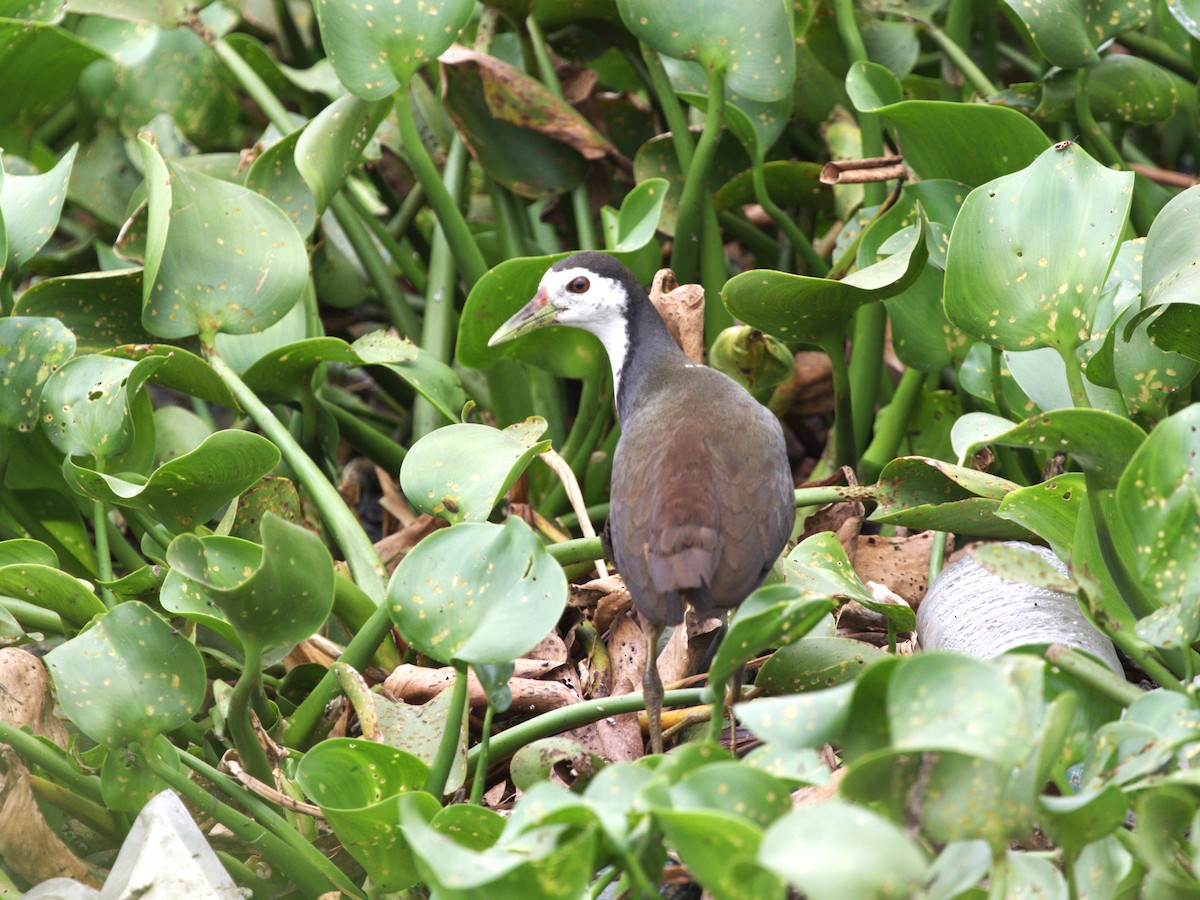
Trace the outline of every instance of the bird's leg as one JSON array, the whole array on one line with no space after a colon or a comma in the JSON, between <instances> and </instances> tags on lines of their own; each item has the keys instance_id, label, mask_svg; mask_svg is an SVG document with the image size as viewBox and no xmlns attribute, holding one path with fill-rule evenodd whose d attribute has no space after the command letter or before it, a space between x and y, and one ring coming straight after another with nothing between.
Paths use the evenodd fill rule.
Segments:
<instances>
[{"instance_id":1,"label":"bird's leg","mask_svg":"<svg viewBox=\"0 0 1200 900\"><path fill-rule=\"evenodd\" d=\"M643 676L643 692L649 723L651 750L653 754L661 754L663 750L661 715L663 696L663 687L657 664L657 644L663 630L663 624L653 625L643 622L647 643L647 655Z\"/></svg>"}]
</instances>

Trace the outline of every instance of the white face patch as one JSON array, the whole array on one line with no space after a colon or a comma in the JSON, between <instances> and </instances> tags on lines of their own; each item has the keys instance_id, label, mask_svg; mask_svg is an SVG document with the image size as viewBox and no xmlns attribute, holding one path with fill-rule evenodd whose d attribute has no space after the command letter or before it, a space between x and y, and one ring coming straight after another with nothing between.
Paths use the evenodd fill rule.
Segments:
<instances>
[{"instance_id":1,"label":"white face patch","mask_svg":"<svg viewBox=\"0 0 1200 900\"><path fill-rule=\"evenodd\" d=\"M555 323L584 329L597 336L605 347L612 368L614 380L614 396L619 395L619 378L629 346L626 317L627 294L621 283L581 267L573 267L559 271L548 271L542 279L541 286L548 295L550 304L559 311L555 318ZM577 292L570 289L580 283L576 279L586 279L587 288Z\"/></svg>"}]
</instances>

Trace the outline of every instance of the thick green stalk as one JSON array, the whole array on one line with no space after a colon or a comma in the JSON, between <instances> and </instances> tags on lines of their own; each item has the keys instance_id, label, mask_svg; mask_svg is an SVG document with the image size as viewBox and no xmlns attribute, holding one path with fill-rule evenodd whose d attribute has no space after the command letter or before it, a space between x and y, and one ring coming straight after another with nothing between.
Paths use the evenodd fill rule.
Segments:
<instances>
[{"instance_id":1,"label":"thick green stalk","mask_svg":"<svg viewBox=\"0 0 1200 900\"><path fill-rule=\"evenodd\" d=\"M97 556L98 580L104 582L111 582L113 578L112 560L109 548L107 504L99 500L92 501L94 543ZM100 596L105 605L111 609L118 601L110 588L101 588ZM97 460L97 471L101 470L100 460Z\"/></svg>"},{"instance_id":2,"label":"thick green stalk","mask_svg":"<svg viewBox=\"0 0 1200 900\"><path fill-rule=\"evenodd\" d=\"M768 192L763 165L759 162L751 168L752 180L756 201L787 237L792 246L794 252L799 254L803 260L808 274L815 277L823 276L828 272L829 266L815 251L810 240L804 235L791 217L773 201Z\"/></svg>"},{"instance_id":3,"label":"thick green stalk","mask_svg":"<svg viewBox=\"0 0 1200 900\"><path fill-rule=\"evenodd\" d=\"M257 822L218 800L173 766L147 750L141 755L151 770L186 801L213 818L238 837L257 849L268 862L279 870L304 896L319 897L334 888L358 897L366 896L342 872L340 878L335 878L316 864L309 854L297 853L295 848Z\"/></svg>"},{"instance_id":4,"label":"thick green stalk","mask_svg":"<svg viewBox=\"0 0 1200 900\"><path fill-rule=\"evenodd\" d=\"M228 731L244 768L249 774L266 784L274 784L274 779L270 764L252 725L251 716L252 701L254 694L262 691L261 682L262 653L260 647L249 643L244 646L244 668L230 695L227 722Z\"/></svg>"},{"instance_id":5,"label":"thick green stalk","mask_svg":"<svg viewBox=\"0 0 1200 900\"><path fill-rule=\"evenodd\" d=\"M1072 675L1087 686L1124 707L1128 706L1145 693L1142 690L1118 676L1106 666L1096 662L1081 652L1065 645L1055 644L1048 648L1045 655L1050 664Z\"/></svg>"},{"instance_id":6,"label":"thick green stalk","mask_svg":"<svg viewBox=\"0 0 1200 900\"><path fill-rule=\"evenodd\" d=\"M1076 74L1075 107L1076 118L1082 137L1090 139L1086 142L1103 164L1110 167L1126 168L1124 160L1108 135L1096 121L1091 110L1088 88L1089 68L1080 68Z\"/></svg>"},{"instance_id":7,"label":"thick green stalk","mask_svg":"<svg viewBox=\"0 0 1200 900\"><path fill-rule=\"evenodd\" d=\"M643 45L642 52L647 71L671 135L681 172L686 172L690 170L695 151L689 128L687 115L674 92L660 57L651 49Z\"/></svg>"},{"instance_id":8,"label":"thick green stalk","mask_svg":"<svg viewBox=\"0 0 1200 900\"><path fill-rule=\"evenodd\" d=\"M1060 355L1064 363L1067 381L1070 388L1073 403L1076 408L1091 409L1092 407L1086 391L1083 374L1079 366L1077 357L1073 349L1065 349L1060 351Z\"/></svg>"},{"instance_id":9,"label":"thick green stalk","mask_svg":"<svg viewBox=\"0 0 1200 900\"><path fill-rule=\"evenodd\" d=\"M831 362L833 383L835 392L835 441L833 459L835 468L846 466L854 466L857 460L856 441L854 422L854 410L857 399L852 399L853 387L850 371L846 363L841 342L837 341L823 347Z\"/></svg>"},{"instance_id":10,"label":"thick green stalk","mask_svg":"<svg viewBox=\"0 0 1200 900\"><path fill-rule=\"evenodd\" d=\"M690 165L686 170L684 185L678 210L671 262L679 284L694 283L698 275L701 231L704 219L704 208L708 195L708 179L724 124L724 76L720 70L710 69L707 74L708 97L705 124Z\"/></svg>"},{"instance_id":11,"label":"thick green stalk","mask_svg":"<svg viewBox=\"0 0 1200 900\"><path fill-rule=\"evenodd\" d=\"M105 805L98 776L85 775L73 767L65 751L44 742L27 731L0 720L0 743L9 745L30 765L38 766L77 794L96 804Z\"/></svg>"},{"instance_id":12,"label":"thick green stalk","mask_svg":"<svg viewBox=\"0 0 1200 900\"><path fill-rule=\"evenodd\" d=\"M357 583L375 602L382 602L385 592L384 571L374 547L359 523L356 515L347 506L335 487L271 411L245 384L240 377L219 355L211 345L206 343L204 349L209 362L243 409L270 440L274 442L285 460L319 508L327 527L341 549Z\"/></svg>"},{"instance_id":13,"label":"thick green stalk","mask_svg":"<svg viewBox=\"0 0 1200 900\"><path fill-rule=\"evenodd\" d=\"M485 711L481 739L478 745L478 755L470 797L470 803L477 805L481 803L486 784L486 778L489 761L489 749L494 709L493 705L489 701Z\"/></svg>"},{"instance_id":14,"label":"thick green stalk","mask_svg":"<svg viewBox=\"0 0 1200 900\"><path fill-rule=\"evenodd\" d=\"M439 799L443 797L446 785L459 745L462 722L468 699L468 678L466 666L456 667L456 674L441 741L423 789Z\"/></svg>"},{"instance_id":15,"label":"thick green stalk","mask_svg":"<svg viewBox=\"0 0 1200 900\"><path fill-rule=\"evenodd\" d=\"M865 445L869 439L878 401L880 379L883 374L887 316L885 305L879 301L860 306L855 316L849 368L853 394L855 400L853 426L856 447ZM850 464L858 463L856 458Z\"/></svg>"},{"instance_id":16,"label":"thick green stalk","mask_svg":"<svg viewBox=\"0 0 1200 900\"><path fill-rule=\"evenodd\" d=\"M396 241L402 240L423 207L426 199L424 188L417 182L409 191L401 204L399 209L386 224L386 228Z\"/></svg>"},{"instance_id":17,"label":"thick green stalk","mask_svg":"<svg viewBox=\"0 0 1200 900\"><path fill-rule=\"evenodd\" d=\"M932 23L922 21L921 24L948 59L966 78L975 90L986 97L998 93L998 89L974 62L955 39Z\"/></svg>"},{"instance_id":18,"label":"thick green stalk","mask_svg":"<svg viewBox=\"0 0 1200 900\"><path fill-rule=\"evenodd\" d=\"M427 277L410 245L406 247L394 236L387 223L381 221L371 213L356 191L350 190L344 193L360 220L383 247L400 272L413 286L417 292L424 294L426 289Z\"/></svg>"},{"instance_id":19,"label":"thick green stalk","mask_svg":"<svg viewBox=\"0 0 1200 900\"><path fill-rule=\"evenodd\" d=\"M700 282L705 292L704 324L706 345L711 346L721 331L733 325L733 318L720 299L720 294L730 275L726 264L723 241L717 216L706 191L703 213L700 247Z\"/></svg>"},{"instance_id":20,"label":"thick green stalk","mask_svg":"<svg viewBox=\"0 0 1200 900\"><path fill-rule=\"evenodd\" d=\"M398 473L406 454L405 448L380 432L357 416L346 410L334 402L322 399L320 404L337 422L343 438L358 451L386 469L394 476Z\"/></svg>"},{"instance_id":21,"label":"thick green stalk","mask_svg":"<svg viewBox=\"0 0 1200 900\"><path fill-rule=\"evenodd\" d=\"M29 786L38 802L51 804L94 830L115 844L120 844L128 832L128 825L116 814L112 813L102 805L94 802L58 783L31 773L28 777Z\"/></svg>"},{"instance_id":22,"label":"thick green stalk","mask_svg":"<svg viewBox=\"0 0 1200 900\"><path fill-rule=\"evenodd\" d=\"M14 598L0 596L0 608L11 614L25 630L71 636L76 629L69 628L58 614L31 603Z\"/></svg>"},{"instance_id":23,"label":"thick green stalk","mask_svg":"<svg viewBox=\"0 0 1200 900\"><path fill-rule=\"evenodd\" d=\"M870 483L875 481L883 467L896 456L913 413L922 399L928 374L919 370L910 368L905 370L891 402L878 416L874 438L863 454L858 470L859 477L863 483Z\"/></svg>"},{"instance_id":24,"label":"thick green stalk","mask_svg":"<svg viewBox=\"0 0 1200 900\"><path fill-rule=\"evenodd\" d=\"M408 90L404 88L396 93L395 104L400 133L411 169L421 184L445 234L458 268L469 290L487 271L487 265L462 214L422 142L418 131Z\"/></svg>"}]
</instances>

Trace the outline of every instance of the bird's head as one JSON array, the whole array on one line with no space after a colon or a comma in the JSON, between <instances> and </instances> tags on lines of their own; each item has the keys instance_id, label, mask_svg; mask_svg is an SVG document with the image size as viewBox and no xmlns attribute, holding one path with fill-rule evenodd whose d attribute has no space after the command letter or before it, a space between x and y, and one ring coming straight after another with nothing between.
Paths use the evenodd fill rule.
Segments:
<instances>
[{"instance_id":1,"label":"bird's head","mask_svg":"<svg viewBox=\"0 0 1200 900\"><path fill-rule=\"evenodd\" d=\"M533 298L495 331L488 343L491 347L549 325L562 325L580 328L594 333L607 343L606 335L616 330L624 334L631 299L644 292L629 269L609 255L596 252L581 252L558 261L544 274Z\"/></svg>"}]
</instances>

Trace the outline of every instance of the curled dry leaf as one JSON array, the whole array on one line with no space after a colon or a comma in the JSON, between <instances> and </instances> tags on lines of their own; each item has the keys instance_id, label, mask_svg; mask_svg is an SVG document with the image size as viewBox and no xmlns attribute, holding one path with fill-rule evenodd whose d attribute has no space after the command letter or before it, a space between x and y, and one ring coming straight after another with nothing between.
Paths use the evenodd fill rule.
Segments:
<instances>
[{"instance_id":1,"label":"curled dry leaf","mask_svg":"<svg viewBox=\"0 0 1200 900\"><path fill-rule=\"evenodd\" d=\"M839 501L822 507L806 519L800 540L828 531L834 532L851 563L855 562L856 543L861 527L865 511L861 501Z\"/></svg>"},{"instance_id":2,"label":"curled dry leaf","mask_svg":"<svg viewBox=\"0 0 1200 900\"><path fill-rule=\"evenodd\" d=\"M473 68L481 78L485 100L490 112L495 118L521 127L540 132L571 147L587 159L596 160L609 156L618 159L622 157L612 144L569 104L555 96L548 88L519 69L495 57L455 44L438 58L443 66Z\"/></svg>"},{"instance_id":3,"label":"curled dry leaf","mask_svg":"<svg viewBox=\"0 0 1200 900\"><path fill-rule=\"evenodd\" d=\"M674 629L664 649L660 652L658 663L660 675L665 685L680 681L698 672L704 657L715 639L723 622L721 617L699 618L690 606L685 613L683 625Z\"/></svg>"},{"instance_id":4,"label":"curled dry leaf","mask_svg":"<svg viewBox=\"0 0 1200 900\"><path fill-rule=\"evenodd\" d=\"M389 574L397 567L403 558L419 541L441 527L447 527L449 523L439 517L423 514L412 521L409 525L377 542L375 547Z\"/></svg>"},{"instance_id":5,"label":"curled dry leaf","mask_svg":"<svg viewBox=\"0 0 1200 900\"><path fill-rule=\"evenodd\" d=\"M769 408L778 415L828 415L834 411L834 390L832 378L832 365L827 355L819 351L800 351L795 354L793 377L776 387L768 404Z\"/></svg>"},{"instance_id":6,"label":"curled dry leaf","mask_svg":"<svg viewBox=\"0 0 1200 900\"><path fill-rule=\"evenodd\" d=\"M885 585L916 609L927 590L929 559L937 536L945 536L938 532L926 531L915 535L891 538L878 535L858 535L853 559L856 572L864 583L871 581Z\"/></svg>"},{"instance_id":7,"label":"curled dry leaf","mask_svg":"<svg viewBox=\"0 0 1200 900\"><path fill-rule=\"evenodd\" d=\"M672 270L663 268L656 273L649 294L650 298L666 324L671 335L688 356L696 362L703 363L705 351L704 322L705 297L703 286L695 284L678 285Z\"/></svg>"},{"instance_id":8,"label":"curled dry leaf","mask_svg":"<svg viewBox=\"0 0 1200 900\"><path fill-rule=\"evenodd\" d=\"M512 704L507 714L536 714L546 712L579 702L580 696L559 682L532 677L555 668L555 663L550 660L516 660L516 674L508 682L513 698ZM429 668L406 664L396 668L383 684L383 690L390 695L409 704L423 704L452 685L455 677L454 667ZM482 710L486 707L486 693L472 672L468 679L469 702L473 709Z\"/></svg>"}]
</instances>

